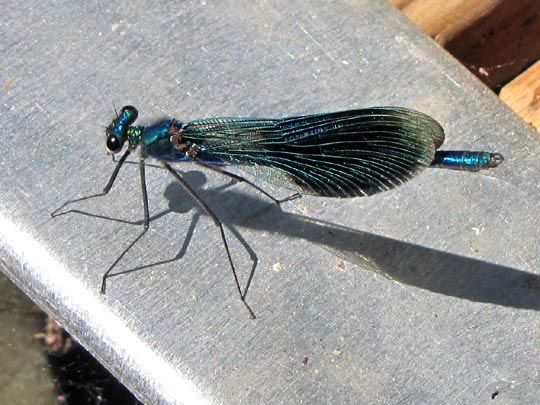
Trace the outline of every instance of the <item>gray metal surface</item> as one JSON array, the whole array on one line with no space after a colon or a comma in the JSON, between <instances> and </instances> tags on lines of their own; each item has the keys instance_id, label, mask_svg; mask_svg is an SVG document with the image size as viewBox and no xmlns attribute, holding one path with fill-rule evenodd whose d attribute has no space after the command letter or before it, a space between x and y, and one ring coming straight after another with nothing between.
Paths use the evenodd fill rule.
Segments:
<instances>
[{"instance_id":1,"label":"gray metal surface","mask_svg":"<svg viewBox=\"0 0 540 405\"><path fill-rule=\"evenodd\" d=\"M2 82L0 112L0 253L3 271L43 307L51 313L142 399L150 403L196 402L260 402L489 403L494 392L507 404L538 400L539 271L540 143L536 134L459 65L383 1L198 1L177 3L6 1L0 19L0 68ZM100 276L141 229L142 206L136 165L125 166L111 195L72 206L93 216L71 213L51 220L48 214L68 199L101 191L114 166L105 154L103 131L114 115L113 105L133 104L139 108L141 124L166 116L187 120L212 116L280 116L380 105L400 105L426 112L441 122L447 133L446 148L494 150L507 157L498 169L476 174L431 169L401 188L372 197L346 200L306 198L283 205L283 213L253 189L190 166L179 167L227 226L241 281L246 284L253 261L234 234L240 235L259 257L248 299L258 318L251 321L238 299L217 230L164 170L148 169L152 222L150 230L119 265L118 271L140 269L110 279L106 296L99 295ZM273 194L286 196L289 192L265 185ZM151 266L179 256L178 260Z\"/></svg>"}]
</instances>

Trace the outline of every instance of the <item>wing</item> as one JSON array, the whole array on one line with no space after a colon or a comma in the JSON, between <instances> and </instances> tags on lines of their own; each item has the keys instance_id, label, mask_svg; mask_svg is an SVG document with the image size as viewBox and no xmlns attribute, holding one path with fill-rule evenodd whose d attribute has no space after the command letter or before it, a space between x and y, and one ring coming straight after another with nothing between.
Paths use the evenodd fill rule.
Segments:
<instances>
[{"instance_id":1,"label":"wing","mask_svg":"<svg viewBox=\"0 0 540 405\"><path fill-rule=\"evenodd\" d=\"M199 159L211 162L215 161L243 165L243 169L269 182L308 194L333 197L352 197L369 195L397 187L416 175L432 162L436 149L444 142L444 131L437 121L422 113L403 108L389 107L373 108L279 119L217 118L188 122L182 129L182 139L202 146Z\"/></svg>"}]
</instances>

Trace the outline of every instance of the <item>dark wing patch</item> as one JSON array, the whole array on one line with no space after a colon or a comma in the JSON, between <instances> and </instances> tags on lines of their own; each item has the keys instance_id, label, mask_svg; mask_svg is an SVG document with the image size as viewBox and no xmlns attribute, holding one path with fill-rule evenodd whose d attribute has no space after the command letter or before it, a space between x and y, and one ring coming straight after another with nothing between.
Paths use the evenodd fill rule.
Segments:
<instances>
[{"instance_id":1,"label":"dark wing patch","mask_svg":"<svg viewBox=\"0 0 540 405\"><path fill-rule=\"evenodd\" d=\"M183 126L182 139L201 145L200 159L210 161L214 160L243 165L242 169L272 183L308 194L335 197L352 197L369 195L397 187L416 175L432 162L436 150L444 141L444 131L437 121L422 113L402 108L388 107L373 108L279 119L221 118L194 121Z\"/></svg>"}]
</instances>

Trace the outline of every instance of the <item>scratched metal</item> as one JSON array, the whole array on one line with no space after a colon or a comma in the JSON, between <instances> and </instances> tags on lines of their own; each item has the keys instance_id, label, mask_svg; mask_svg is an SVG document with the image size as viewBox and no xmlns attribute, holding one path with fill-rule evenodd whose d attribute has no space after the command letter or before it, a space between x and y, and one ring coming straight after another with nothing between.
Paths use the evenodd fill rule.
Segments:
<instances>
[{"instance_id":1,"label":"scratched metal","mask_svg":"<svg viewBox=\"0 0 540 405\"><path fill-rule=\"evenodd\" d=\"M384 1L202 1L144 4L138 1L95 2L4 1L1 18L0 189L0 254L3 271L40 305L53 315L146 403L198 402L469 403L489 402L493 393L506 402L533 402L537 400L540 319L539 238L539 137L468 72ZM238 299L217 230L164 170L148 169L152 224L151 229L120 264L118 270L141 270L110 278L106 296L99 295L100 276L138 233L143 215L136 165L125 166L110 196L72 206L93 216L72 213L51 220L48 214L66 200L101 190L114 166L105 154L104 129L113 116L113 105L133 104L139 108L141 124L167 116L188 120L212 116L284 116L380 105L397 105L421 110L439 120L447 132L447 148L498 150L507 158L499 168L476 174L431 169L399 189L367 198L340 200L307 197L284 205L283 213L255 190L190 166L178 167L227 226L241 280L245 285L254 260L238 240L246 241L259 259L247 299L258 318L251 321ZM257 182L279 197L288 192Z\"/></svg>"}]
</instances>

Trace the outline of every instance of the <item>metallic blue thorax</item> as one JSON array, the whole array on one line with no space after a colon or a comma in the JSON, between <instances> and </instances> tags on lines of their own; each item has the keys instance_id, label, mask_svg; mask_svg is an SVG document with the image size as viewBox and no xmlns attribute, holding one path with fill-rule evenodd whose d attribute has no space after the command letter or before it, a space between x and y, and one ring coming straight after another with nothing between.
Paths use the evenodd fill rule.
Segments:
<instances>
[{"instance_id":1,"label":"metallic blue thorax","mask_svg":"<svg viewBox=\"0 0 540 405\"><path fill-rule=\"evenodd\" d=\"M141 130L138 141L143 156L155 158L170 161L183 161L188 160L184 152L180 151L171 141L171 127L176 126L172 129L180 130L182 124L179 122L171 119L146 127L137 127Z\"/></svg>"}]
</instances>

